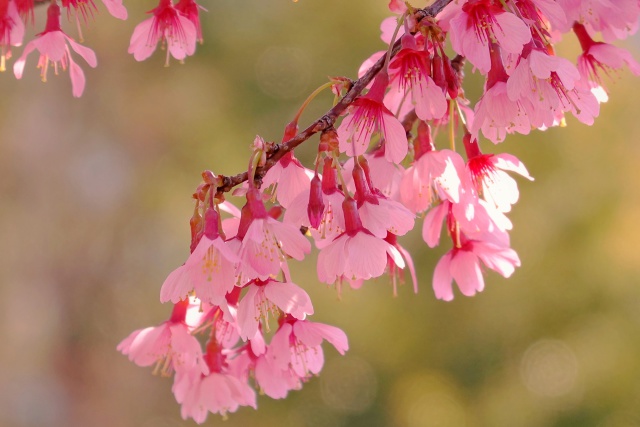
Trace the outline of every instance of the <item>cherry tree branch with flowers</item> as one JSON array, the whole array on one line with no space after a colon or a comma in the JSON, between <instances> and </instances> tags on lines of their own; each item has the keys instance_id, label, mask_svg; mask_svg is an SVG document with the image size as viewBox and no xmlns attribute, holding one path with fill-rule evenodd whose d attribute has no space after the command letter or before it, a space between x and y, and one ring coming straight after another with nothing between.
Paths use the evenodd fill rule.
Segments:
<instances>
[{"instance_id":1,"label":"cherry tree branch with flowers","mask_svg":"<svg viewBox=\"0 0 640 427\"><path fill-rule=\"evenodd\" d=\"M337 327L308 320L315 312L308 293L294 282L289 266L291 259L302 261L316 244L318 281L337 287L360 288L366 280L388 274L396 295L408 269L416 294L419 288L411 254L397 242L422 219L422 239L432 249L445 239L450 247L434 268L432 286L436 298L451 302L457 291L468 297L484 290L487 268L508 279L522 262L510 243L511 220L506 216L520 197L514 174L533 180L524 164L512 154L484 154L480 147L484 139L499 145L512 133L526 134L564 124L568 112L585 125L592 125L608 95L603 78L611 71L626 68L640 76L640 66L627 51L610 43L637 31L640 5L636 0L624 0L612 5L604 0L438 0L423 8L392 0L388 8L394 15L381 24L386 49L373 55L363 63L357 80L335 77L312 93L285 128L281 144L255 137L246 172L224 177L207 170L193 195L194 209L190 222L190 254L184 263L168 275L160 290L160 301L174 303L170 318L159 325L133 331L117 348L139 366L155 366L154 373L174 377L172 390L184 416L202 424L210 412L227 415L242 406L257 407L256 390L278 400L320 373L324 362L322 342L327 341L342 355L349 349L346 333ZM95 53L62 30L62 9L80 30L97 8L93 0L0 0L0 69L4 70L14 48L23 44L25 22L33 22L33 7L48 3L45 29L27 44L12 69L19 80L25 72L28 54L38 49L41 78L46 81L49 69L70 71L73 96L80 97L85 89L85 75L72 56L72 50L92 67L98 66ZM138 62L149 58L160 44L165 50L165 64L194 54L201 38L200 5L194 0L159 0L150 17L135 27L128 50ZM303 110L321 90L330 88L335 95L334 105L323 115L299 132L298 121ZM483 94L473 108L464 93L464 66L467 61L484 79ZM554 53L560 35L573 32L583 48L575 63ZM320 138L313 168L306 168L293 154L296 148L319 132ZM111 15L122 20L129 16L121 0L101 0ZM229 192L243 200L241 209L225 199Z\"/></svg>"}]
</instances>

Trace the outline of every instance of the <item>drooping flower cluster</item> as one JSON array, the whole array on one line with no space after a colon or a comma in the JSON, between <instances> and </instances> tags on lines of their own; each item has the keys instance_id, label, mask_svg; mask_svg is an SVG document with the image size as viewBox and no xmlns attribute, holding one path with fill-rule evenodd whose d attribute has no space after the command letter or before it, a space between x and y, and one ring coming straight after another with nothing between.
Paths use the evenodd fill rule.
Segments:
<instances>
[{"instance_id":1,"label":"drooping flower cluster","mask_svg":"<svg viewBox=\"0 0 640 427\"><path fill-rule=\"evenodd\" d=\"M43 31L37 34L35 39L27 43L22 54L13 66L15 77L20 80L24 73L26 58L32 51L37 50L40 54L37 66L41 71L41 78L44 83L47 79L49 69L53 68L55 74L69 69L73 96L80 97L84 90L86 80L83 70L73 59L71 55L72 50L82 57L92 68L97 66L96 55L92 50L78 43L62 29L62 8L69 21L74 21L79 40L83 41L82 27L87 25L99 12L94 0L51 0L48 4L47 19ZM158 6L148 12L153 16L143 21L134 29L128 50L138 62L147 59L156 49L159 43L166 51L165 65L169 65L169 60L171 56L180 61L195 53L197 41L203 41L199 12L203 9L195 0L159 0ZM8 60L12 59L12 47L21 46L23 42L26 22L34 23L34 7L45 2L30 0L0 0L0 73L6 70ZM113 17L123 20L127 20L128 14L122 0L101 0L107 10Z\"/></svg>"},{"instance_id":2,"label":"drooping flower cluster","mask_svg":"<svg viewBox=\"0 0 640 427\"><path fill-rule=\"evenodd\" d=\"M287 263L290 257L301 261L310 251L310 243L297 227L289 223L278 221L279 209L266 210L261 191L252 186L245 194L246 203L240 211L226 203L216 200L216 191L221 182L212 174L206 174L207 181L196 193L196 207L191 222L191 254L184 264L171 273L164 282L160 295L161 301L175 303L170 319L158 326L135 331L117 347L139 366L155 365L156 372L168 375L175 373L173 391L177 401L182 405L182 415L203 423L209 412L225 415L243 406L256 407L256 389L275 399L286 397L289 390L300 389L304 383L321 370L324 361L321 343L325 339L343 355L348 348L347 336L339 328L307 319L315 312L308 294L291 279ZM236 215L222 222L219 210L230 211ZM202 333L207 339L203 350L197 336Z\"/></svg>"},{"instance_id":3,"label":"drooping flower cluster","mask_svg":"<svg viewBox=\"0 0 640 427\"><path fill-rule=\"evenodd\" d=\"M511 222L507 216L520 196L515 176L533 181L525 165L512 154L486 154L479 148L485 139L501 144L512 133L526 134L564 124L567 112L586 125L592 124L607 96L603 84L604 75L625 67L640 75L640 66L626 50L607 44L637 30L640 2L630 0L613 3L603 0L465 0L437 3L423 10L392 0L388 8L401 17L384 20L381 28L388 50L376 53L362 65L358 82L333 77L327 85L337 97L333 109L305 130L298 134L299 113L286 127L280 145L255 139L248 172L230 178L207 173L194 195L196 205L191 222L191 256L167 277L160 292L161 301L175 304L170 319L159 326L135 331L117 347L139 366L156 365L157 372L174 376L173 391L185 417L202 423L210 412L224 415L243 406L256 407L256 389L273 398L282 398L321 371L324 359L321 343L326 339L342 355L348 348L346 335L338 328L308 320L315 312L309 296L290 274L289 261L305 259L314 244L317 249L317 280L341 290L345 284L357 290L366 280L388 275L395 295L408 269L415 294L419 289L412 258L398 241L421 221L423 242L433 249L444 240L445 252L433 268L432 288L436 297L449 302L459 293L469 297L484 290L487 269L509 278L522 263L510 241ZM138 60L148 57L160 42L179 60L192 53L200 34L197 5L192 1L161 0L152 17L137 27L129 49ZM474 106L466 97L463 85L465 60L485 78L484 91ZM571 30L577 37L583 53L574 61L555 55L554 43ZM295 156L292 150L315 133L321 133L315 162L307 168ZM223 195L241 184L232 195L245 198L241 210L226 201ZM446 55L448 37L456 57Z\"/></svg>"}]
</instances>

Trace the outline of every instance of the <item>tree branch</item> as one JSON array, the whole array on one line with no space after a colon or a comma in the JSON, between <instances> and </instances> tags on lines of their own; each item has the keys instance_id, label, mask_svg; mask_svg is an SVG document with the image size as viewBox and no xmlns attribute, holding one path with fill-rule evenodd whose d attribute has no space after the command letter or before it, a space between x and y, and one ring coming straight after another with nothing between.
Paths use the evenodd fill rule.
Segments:
<instances>
[{"instance_id":1,"label":"tree branch","mask_svg":"<svg viewBox=\"0 0 640 427\"><path fill-rule=\"evenodd\" d=\"M336 120L354 101L384 67L386 54L384 55L359 79L355 82L349 91L337 104L321 117L291 139L281 144L275 144L267 154L267 160L265 165L256 169L255 179L260 180L270 168L274 166L282 157L315 134L328 129L334 125ZM427 17L434 17L454 0L437 0L431 5L415 11L414 16L417 23ZM217 188L218 193L230 192L234 187L248 180L248 173L244 172L230 177L223 177L223 185ZM391 50L391 59L395 56L401 47L401 41L397 39Z\"/></svg>"}]
</instances>

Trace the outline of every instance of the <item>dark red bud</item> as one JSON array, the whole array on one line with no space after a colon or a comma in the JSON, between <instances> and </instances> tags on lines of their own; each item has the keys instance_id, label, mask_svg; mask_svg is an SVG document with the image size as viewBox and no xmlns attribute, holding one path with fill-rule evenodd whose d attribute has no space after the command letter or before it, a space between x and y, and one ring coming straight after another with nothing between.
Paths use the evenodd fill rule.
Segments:
<instances>
[{"instance_id":1,"label":"dark red bud","mask_svg":"<svg viewBox=\"0 0 640 427\"><path fill-rule=\"evenodd\" d=\"M414 146L415 160L419 159L426 153L430 151L434 151L435 149L432 136L431 131L429 124L424 121L420 121L417 130L417 137L414 141Z\"/></svg>"},{"instance_id":2,"label":"dark red bud","mask_svg":"<svg viewBox=\"0 0 640 427\"><path fill-rule=\"evenodd\" d=\"M316 173L310 183L310 190L309 201L307 211L311 227L317 229L321 222L325 207L322 191L322 182L318 174Z\"/></svg>"},{"instance_id":3,"label":"dark red bud","mask_svg":"<svg viewBox=\"0 0 640 427\"><path fill-rule=\"evenodd\" d=\"M208 239L213 240L219 237L219 226L218 228L219 220L219 215L215 209L210 207L206 209L205 215L204 234Z\"/></svg>"},{"instance_id":4,"label":"dark red bud","mask_svg":"<svg viewBox=\"0 0 640 427\"><path fill-rule=\"evenodd\" d=\"M346 232L349 236L353 236L363 229L356 202L352 197L348 197L343 201L342 205L345 223Z\"/></svg>"}]
</instances>

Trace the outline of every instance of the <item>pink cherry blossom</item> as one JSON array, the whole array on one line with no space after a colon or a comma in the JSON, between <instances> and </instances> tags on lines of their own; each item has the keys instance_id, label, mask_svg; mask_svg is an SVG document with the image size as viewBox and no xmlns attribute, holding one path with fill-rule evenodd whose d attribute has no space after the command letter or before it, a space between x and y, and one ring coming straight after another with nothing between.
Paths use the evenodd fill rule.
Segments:
<instances>
[{"instance_id":1,"label":"pink cherry blossom","mask_svg":"<svg viewBox=\"0 0 640 427\"><path fill-rule=\"evenodd\" d=\"M406 170L402 180L400 192L403 204L412 212L417 213L425 211L429 208L436 197L458 203L461 181L459 174L464 170L464 161L458 153L446 149L437 151L430 149L418 157L410 167Z\"/></svg>"},{"instance_id":2,"label":"pink cherry blossom","mask_svg":"<svg viewBox=\"0 0 640 427\"><path fill-rule=\"evenodd\" d=\"M278 317L278 309L298 319L304 320L307 315L311 315L314 311L308 294L301 288L294 283L278 281L271 279L265 281L255 280L247 285L248 291L239 303L238 310L238 320L240 337L245 340L257 334L260 318L264 319L264 323L268 326L268 319L270 312L273 317Z\"/></svg>"},{"instance_id":3,"label":"pink cherry blossom","mask_svg":"<svg viewBox=\"0 0 640 427\"><path fill-rule=\"evenodd\" d=\"M27 56L36 48L40 53L38 66L41 70L42 82L46 81L48 70L51 65L57 75L59 69L65 70L69 68L72 85L72 92L74 97L81 97L85 84L85 77L83 71L73 60L70 53L69 46L77 53L92 67L96 68L97 62L95 54L92 50L77 43L62 31L60 25L60 7L53 3L48 8L46 29L26 45L21 56L14 65L14 73L17 79L21 79L23 74Z\"/></svg>"},{"instance_id":4,"label":"pink cherry blossom","mask_svg":"<svg viewBox=\"0 0 640 427\"><path fill-rule=\"evenodd\" d=\"M384 238L388 232L398 235L404 235L414 227L414 215L404 206L400 203L385 197L378 192L370 187L368 180L365 176L365 168L368 172L368 166L365 159L361 161L356 164L352 174L356 189L356 197L358 208L358 212L362 222L363 227L376 237L380 238Z\"/></svg>"},{"instance_id":5,"label":"pink cherry blossom","mask_svg":"<svg viewBox=\"0 0 640 427\"><path fill-rule=\"evenodd\" d=\"M485 74L491 69L490 50L492 43L497 43L505 53L516 54L521 53L524 45L531 40L530 29L522 20L513 14L505 11L499 3L489 0L470 0L463 4L460 11L450 21L450 30L452 46L457 53L466 57L481 73Z\"/></svg>"},{"instance_id":6,"label":"pink cherry blossom","mask_svg":"<svg viewBox=\"0 0 640 427\"><path fill-rule=\"evenodd\" d=\"M582 24L586 27L591 34L601 32L606 42L610 42L616 39L622 39L635 32L638 27L638 18L640 15L640 4L635 0L557 0L557 2L563 9L567 16L567 26L558 29L564 32L568 31L571 26L575 22Z\"/></svg>"},{"instance_id":7,"label":"pink cherry blossom","mask_svg":"<svg viewBox=\"0 0 640 427\"><path fill-rule=\"evenodd\" d=\"M163 46L167 47L165 66L169 66L169 57L172 56L181 62L188 56L193 55L196 46L197 32L196 28L192 22L175 8L171 0L160 0L159 5L150 12L154 16L137 25L131 38L130 45L128 51L138 61L142 61L150 57L157 47L158 42L162 42Z\"/></svg>"},{"instance_id":8,"label":"pink cherry blossom","mask_svg":"<svg viewBox=\"0 0 640 427\"><path fill-rule=\"evenodd\" d=\"M383 103L384 92L388 83L388 76L383 72L377 76L371 89L365 96L357 98L349 108L349 114L344 119L338 129L340 152L344 152L351 156L358 156L364 154L369 146L372 135L378 132L385 140L385 158L395 163L400 163L406 155L408 150L408 144L404 128L400 122Z\"/></svg>"},{"instance_id":9,"label":"pink cherry blossom","mask_svg":"<svg viewBox=\"0 0 640 427\"><path fill-rule=\"evenodd\" d=\"M173 371L180 372L194 372L205 374L210 371L204 361L200 344L196 338L190 333L192 328L185 322L187 311L195 305L186 300L175 304L171 319L155 327L150 327L134 331L118 345L117 349L125 355L136 364L142 367L156 365L156 372L160 372L164 375L170 375Z\"/></svg>"},{"instance_id":10,"label":"pink cherry blossom","mask_svg":"<svg viewBox=\"0 0 640 427\"><path fill-rule=\"evenodd\" d=\"M210 208L205 212L205 226L204 233L196 247L183 266L179 267L169 275L162 286L160 299L163 303L169 301L176 303L180 300L185 298L191 290L195 290L196 296L203 301L217 305L224 304L224 296L233 289L235 282L236 263L240 260L233 251L220 237L218 233L218 214L215 210Z\"/></svg>"},{"instance_id":11,"label":"pink cherry blossom","mask_svg":"<svg viewBox=\"0 0 640 427\"><path fill-rule=\"evenodd\" d=\"M513 101L527 99L534 105L536 114L530 114L531 125L535 127L552 126L556 118L557 113L570 111L582 122L589 125L593 123L594 119L599 113L599 104L590 91L577 88L576 84L580 78L580 74L574 65L564 58L550 55L541 49L533 48L523 54L508 80L506 89L509 99Z\"/></svg>"},{"instance_id":12,"label":"pink cherry blossom","mask_svg":"<svg viewBox=\"0 0 640 427\"><path fill-rule=\"evenodd\" d=\"M627 66L634 75L640 75L640 65L627 50L605 43L593 41L583 25L577 23L572 27L580 42L584 52L578 57L577 64L582 79L577 84L586 89L594 89L600 87L604 88L603 73L609 76L613 73Z\"/></svg>"},{"instance_id":13,"label":"pink cherry blossom","mask_svg":"<svg viewBox=\"0 0 640 427\"><path fill-rule=\"evenodd\" d=\"M292 152L289 152L274 166L267 172L262 181L263 187L267 188L272 185L276 185L276 196L279 203L286 209L290 207L294 199L302 192L309 187L311 178L314 172L305 168L295 157Z\"/></svg>"},{"instance_id":14,"label":"pink cherry blossom","mask_svg":"<svg viewBox=\"0 0 640 427\"><path fill-rule=\"evenodd\" d=\"M519 197L519 192L516 181L508 175L505 171L510 171L515 172L528 179L533 180L523 163L513 155L504 153L502 154L479 154L469 159L467 166L469 172L472 180L475 184L478 192L482 194L485 200L496 207L500 212L510 212L511 206L517 202Z\"/></svg>"},{"instance_id":15,"label":"pink cherry blossom","mask_svg":"<svg viewBox=\"0 0 640 427\"><path fill-rule=\"evenodd\" d=\"M265 280L272 275L277 275L281 269L281 265L285 260L285 256L289 256L297 260L302 260L310 251L311 247L310 243L300 232L299 228L289 223L282 223L270 217L267 213L263 203L261 193L255 189L250 189L247 193L247 203L243 209L243 215L241 219L237 237L230 242L236 249L240 259L238 267L238 275L242 284L256 278Z\"/></svg>"},{"instance_id":16,"label":"pink cherry blossom","mask_svg":"<svg viewBox=\"0 0 640 427\"><path fill-rule=\"evenodd\" d=\"M218 372L212 372L207 375L199 375L188 372L177 372L172 389L177 402L181 404L181 415L183 419L192 418L196 423L201 424L206 420L208 413L220 414L224 417L229 413L236 412L240 406L249 406L256 409L256 393L248 384L229 374Z\"/></svg>"},{"instance_id":17,"label":"pink cherry blossom","mask_svg":"<svg viewBox=\"0 0 640 427\"><path fill-rule=\"evenodd\" d=\"M567 18L565 13L561 6L554 0L516 0L509 3L516 7L520 15L524 21L537 28L537 32L542 33L547 33L553 29L565 28L567 23Z\"/></svg>"},{"instance_id":18,"label":"pink cherry blossom","mask_svg":"<svg viewBox=\"0 0 640 427\"><path fill-rule=\"evenodd\" d=\"M254 372L256 381L263 393L274 399L280 399L285 398L290 390L298 390L302 388L302 379L289 367L283 370L279 367L269 358L265 354L258 357L255 363L255 368Z\"/></svg>"},{"instance_id":19,"label":"pink cherry blossom","mask_svg":"<svg viewBox=\"0 0 640 427\"><path fill-rule=\"evenodd\" d=\"M442 89L435 84L430 74L430 68L431 62L427 51L418 49L414 36L407 34L402 37L402 48L390 63L389 66L391 89L385 100L392 110L397 110L403 102L410 101L410 105L414 107L416 115L422 120L440 119L447 112L447 103ZM393 95L392 100L388 96Z\"/></svg>"},{"instance_id":20,"label":"pink cherry blossom","mask_svg":"<svg viewBox=\"0 0 640 427\"><path fill-rule=\"evenodd\" d=\"M287 317L273 337L267 353L267 357L273 365L282 370L291 367L298 377L305 378L312 374L318 374L324 365L324 355L321 345L323 340L327 340L342 356L348 349L348 340L346 334L338 328L333 326Z\"/></svg>"},{"instance_id":21,"label":"pink cherry blossom","mask_svg":"<svg viewBox=\"0 0 640 427\"><path fill-rule=\"evenodd\" d=\"M484 289L484 280L480 265L480 260L487 267L497 272L507 279L512 275L516 267L520 267L520 261L515 251L507 247L503 247L490 243L479 241L469 240L459 247L455 247L441 258L434 271L433 286L436 298L448 301L453 299L452 281L455 280L462 294L466 296L472 296Z\"/></svg>"},{"instance_id":22,"label":"pink cherry blossom","mask_svg":"<svg viewBox=\"0 0 640 427\"><path fill-rule=\"evenodd\" d=\"M359 216L355 200L350 198L344 200L343 207L346 227L346 231L322 248L318 256L317 271L320 282L331 284L343 277L350 279L368 279L374 277L378 277L384 273L387 263L387 253L400 268L404 268L404 262L397 249L381 238L375 236L363 226Z\"/></svg>"}]
</instances>

